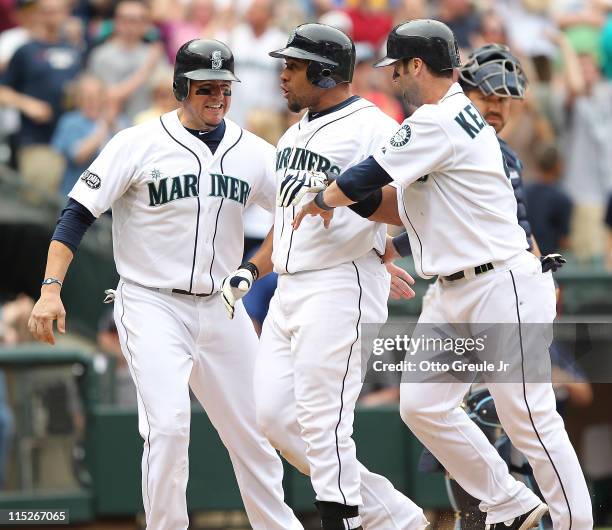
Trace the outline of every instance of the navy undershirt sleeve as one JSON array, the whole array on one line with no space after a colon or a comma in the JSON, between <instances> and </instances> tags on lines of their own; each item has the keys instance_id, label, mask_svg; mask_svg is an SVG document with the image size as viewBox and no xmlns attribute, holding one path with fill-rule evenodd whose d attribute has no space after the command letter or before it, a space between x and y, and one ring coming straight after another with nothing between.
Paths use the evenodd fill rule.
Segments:
<instances>
[{"instance_id":1,"label":"navy undershirt sleeve","mask_svg":"<svg viewBox=\"0 0 612 530\"><path fill-rule=\"evenodd\" d=\"M389 175L376 161L371 155L370 157L350 168L339 176L336 181L342 192L350 199L355 202L361 201L377 190L392 182L392 178Z\"/></svg>"},{"instance_id":2,"label":"navy undershirt sleeve","mask_svg":"<svg viewBox=\"0 0 612 530\"><path fill-rule=\"evenodd\" d=\"M94 216L85 206L70 197L67 204L63 210L56 226L52 239L61 242L70 248L74 255L84 235L87 230L95 220Z\"/></svg>"},{"instance_id":3,"label":"navy undershirt sleeve","mask_svg":"<svg viewBox=\"0 0 612 530\"><path fill-rule=\"evenodd\" d=\"M408 233L404 232L397 236L393 237L393 244L401 257L405 257L412 254Z\"/></svg>"}]
</instances>

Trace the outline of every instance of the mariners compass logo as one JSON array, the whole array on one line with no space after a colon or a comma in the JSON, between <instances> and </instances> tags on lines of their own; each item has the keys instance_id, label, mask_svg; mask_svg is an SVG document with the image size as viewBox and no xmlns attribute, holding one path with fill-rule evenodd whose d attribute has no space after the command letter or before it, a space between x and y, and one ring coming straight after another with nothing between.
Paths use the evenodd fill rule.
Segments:
<instances>
[{"instance_id":1,"label":"mariners compass logo","mask_svg":"<svg viewBox=\"0 0 612 530\"><path fill-rule=\"evenodd\" d=\"M218 70L222 68L223 61L222 56L222 52L219 50L215 50L214 52L213 50L211 57L212 63L211 67L215 70Z\"/></svg>"},{"instance_id":2,"label":"mariners compass logo","mask_svg":"<svg viewBox=\"0 0 612 530\"><path fill-rule=\"evenodd\" d=\"M411 129L408 124L404 124L395 134L391 139L390 143L392 146L397 148L405 146L409 141L411 137Z\"/></svg>"}]
</instances>

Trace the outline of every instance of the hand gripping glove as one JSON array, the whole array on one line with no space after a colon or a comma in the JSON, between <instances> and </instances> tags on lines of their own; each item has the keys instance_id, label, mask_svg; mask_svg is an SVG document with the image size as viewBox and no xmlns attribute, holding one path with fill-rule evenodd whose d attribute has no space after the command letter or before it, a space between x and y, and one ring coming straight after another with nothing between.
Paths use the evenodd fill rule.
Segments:
<instances>
[{"instance_id":1,"label":"hand gripping glove","mask_svg":"<svg viewBox=\"0 0 612 530\"><path fill-rule=\"evenodd\" d=\"M229 319L233 319L236 302L246 295L259 275L257 267L252 262L245 262L237 270L233 272L224 279L221 284L221 291L223 302L228 314Z\"/></svg>"},{"instance_id":2,"label":"hand gripping glove","mask_svg":"<svg viewBox=\"0 0 612 530\"><path fill-rule=\"evenodd\" d=\"M307 193L316 193L325 189L329 183L327 177L324 172L312 171L301 171L294 175L288 175L281 183L277 195L277 206L284 208L298 204Z\"/></svg>"},{"instance_id":3,"label":"hand gripping glove","mask_svg":"<svg viewBox=\"0 0 612 530\"><path fill-rule=\"evenodd\" d=\"M540 259L542 266L542 272L545 273L549 271L555 272L563 266L566 262L566 261L561 254L548 254L548 255L540 257Z\"/></svg>"}]
</instances>

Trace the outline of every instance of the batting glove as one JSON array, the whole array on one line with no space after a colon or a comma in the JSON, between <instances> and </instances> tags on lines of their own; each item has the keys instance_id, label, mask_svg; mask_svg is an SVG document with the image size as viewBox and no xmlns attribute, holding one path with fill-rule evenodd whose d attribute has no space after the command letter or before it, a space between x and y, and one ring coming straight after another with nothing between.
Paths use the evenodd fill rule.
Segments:
<instances>
[{"instance_id":1,"label":"batting glove","mask_svg":"<svg viewBox=\"0 0 612 530\"><path fill-rule=\"evenodd\" d=\"M289 175L282 181L278 190L277 199L277 206L284 208L298 204L307 193L316 193L323 190L327 187L328 181L327 177L324 172L314 171L302 171L295 175Z\"/></svg>"},{"instance_id":2,"label":"batting glove","mask_svg":"<svg viewBox=\"0 0 612 530\"><path fill-rule=\"evenodd\" d=\"M246 295L252 286L258 275L258 268L253 264L249 262L242 264L239 268L224 279L221 284L222 300L230 319L233 319L234 315L236 302Z\"/></svg>"},{"instance_id":3,"label":"batting glove","mask_svg":"<svg viewBox=\"0 0 612 530\"><path fill-rule=\"evenodd\" d=\"M549 271L555 272L563 266L566 262L566 261L561 254L550 254L545 256L540 257L542 268L542 272L545 273Z\"/></svg>"}]
</instances>

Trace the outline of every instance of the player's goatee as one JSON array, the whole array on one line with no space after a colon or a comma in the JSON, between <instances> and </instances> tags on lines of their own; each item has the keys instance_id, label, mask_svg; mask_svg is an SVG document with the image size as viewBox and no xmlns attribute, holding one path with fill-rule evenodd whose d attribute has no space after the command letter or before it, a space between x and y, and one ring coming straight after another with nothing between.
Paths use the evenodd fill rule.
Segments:
<instances>
[{"instance_id":1,"label":"player's goatee","mask_svg":"<svg viewBox=\"0 0 612 530\"><path fill-rule=\"evenodd\" d=\"M296 101L292 101L288 100L287 104L290 111L296 113L300 112L304 107L303 105Z\"/></svg>"}]
</instances>

